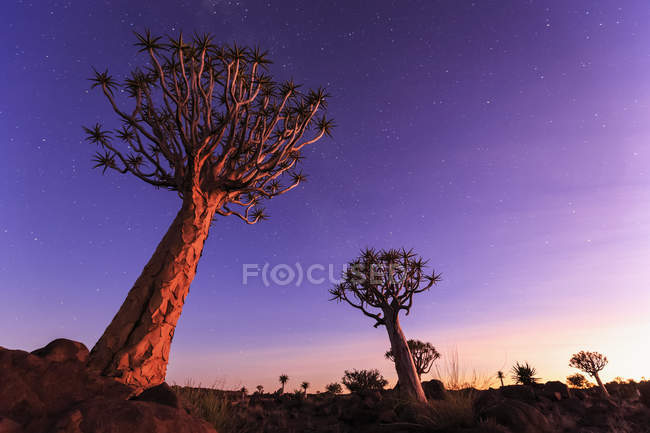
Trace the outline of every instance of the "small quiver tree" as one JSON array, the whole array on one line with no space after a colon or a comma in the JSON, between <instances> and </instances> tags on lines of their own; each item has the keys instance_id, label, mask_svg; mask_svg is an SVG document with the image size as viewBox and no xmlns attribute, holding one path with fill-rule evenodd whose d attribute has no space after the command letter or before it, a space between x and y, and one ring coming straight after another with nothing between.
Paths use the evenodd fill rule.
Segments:
<instances>
[{"instance_id":1,"label":"small quiver tree","mask_svg":"<svg viewBox=\"0 0 650 433\"><path fill-rule=\"evenodd\" d=\"M422 375L429 373L435 361L440 358L440 354L432 344L428 342L423 342L419 340L409 339L407 343L409 349L419 378L421 380ZM395 359L392 348L385 353L385 357L395 363Z\"/></svg>"},{"instance_id":2,"label":"small quiver tree","mask_svg":"<svg viewBox=\"0 0 650 433\"><path fill-rule=\"evenodd\" d=\"M281 394L284 394L285 390L285 386L289 379L289 376L285 374L283 374L279 376L279 381L281 384Z\"/></svg>"},{"instance_id":3,"label":"small quiver tree","mask_svg":"<svg viewBox=\"0 0 650 433\"><path fill-rule=\"evenodd\" d=\"M605 396L609 397L609 393L599 377L599 372L603 370L608 363L607 358L601 354L597 352L580 351L579 353L573 355L569 362L569 366L580 370L588 374L594 378Z\"/></svg>"},{"instance_id":4,"label":"small quiver tree","mask_svg":"<svg viewBox=\"0 0 650 433\"><path fill-rule=\"evenodd\" d=\"M419 257L411 250L383 250L365 249L357 259L351 262L344 273L342 282L330 290L331 300L344 301L375 321L374 327L385 326L388 333L401 391L414 400L426 403L426 398L418 374L399 320L399 315L402 310L408 315L413 304L414 295L429 290L441 277L433 272L425 273L426 261Z\"/></svg>"}]
</instances>

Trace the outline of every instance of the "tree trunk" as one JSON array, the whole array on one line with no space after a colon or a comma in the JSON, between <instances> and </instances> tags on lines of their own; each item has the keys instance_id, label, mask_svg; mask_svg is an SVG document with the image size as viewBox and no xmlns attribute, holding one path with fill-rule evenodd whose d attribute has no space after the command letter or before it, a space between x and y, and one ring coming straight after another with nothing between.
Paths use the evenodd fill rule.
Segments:
<instances>
[{"instance_id":1,"label":"tree trunk","mask_svg":"<svg viewBox=\"0 0 650 433\"><path fill-rule=\"evenodd\" d=\"M420 381L405 337L399 323L399 317L395 314L395 320L391 322L390 318L392 314L384 314L387 329L391 345L391 349L394 356L396 370L398 375L398 380L400 391L404 392L410 397L420 402L426 403L427 401Z\"/></svg>"},{"instance_id":2,"label":"tree trunk","mask_svg":"<svg viewBox=\"0 0 650 433\"><path fill-rule=\"evenodd\" d=\"M92 350L89 361L90 368L104 375L117 377L122 382L140 389L161 384L165 378L172 338L199 261L216 207L215 203L197 192L186 194L180 210L114 318Z\"/></svg>"},{"instance_id":3,"label":"tree trunk","mask_svg":"<svg viewBox=\"0 0 650 433\"><path fill-rule=\"evenodd\" d=\"M606 397L610 397L610 395L608 391L602 382L599 376L598 372L594 372L594 374L593 375L596 380L598 385L601 389L603 393Z\"/></svg>"}]
</instances>

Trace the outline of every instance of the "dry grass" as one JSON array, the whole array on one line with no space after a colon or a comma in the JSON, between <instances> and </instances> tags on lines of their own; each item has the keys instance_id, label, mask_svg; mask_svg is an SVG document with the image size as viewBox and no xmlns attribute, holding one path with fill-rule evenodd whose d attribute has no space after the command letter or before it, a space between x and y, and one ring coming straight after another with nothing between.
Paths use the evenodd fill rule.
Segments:
<instances>
[{"instance_id":1,"label":"dry grass","mask_svg":"<svg viewBox=\"0 0 650 433\"><path fill-rule=\"evenodd\" d=\"M437 429L443 429L463 427L470 427L474 425L474 419L473 404L476 396L474 391L465 392L463 391L457 392L447 392L444 400L433 401L429 403L428 413L426 417L428 420L428 426Z\"/></svg>"},{"instance_id":2,"label":"dry grass","mask_svg":"<svg viewBox=\"0 0 650 433\"><path fill-rule=\"evenodd\" d=\"M443 429L469 427L476 425L473 408L474 402L478 395L478 390L486 389L492 386L495 380L493 376L481 373L474 369L469 372L462 366L458 350L454 348L446 353L435 365L436 378L442 382L448 391L443 400L430 401L425 416L427 427L435 429Z\"/></svg>"},{"instance_id":3,"label":"dry grass","mask_svg":"<svg viewBox=\"0 0 650 433\"><path fill-rule=\"evenodd\" d=\"M227 397L225 393L219 390L216 383L208 388L202 388L200 384L196 384L191 381L187 381L185 387L175 386L172 387L177 394L190 405L193 415L203 419L213 426L219 433L251 432L256 431L246 416L233 405L233 401Z\"/></svg>"},{"instance_id":4,"label":"dry grass","mask_svg":"<svg viewBox=\"0 0 650 433\"><path fill-rule=\"evenodd\" d=\"M456 391L466 389L486 389L491 387L494 383L495 379L493 375L489 375L479 372L475 368L469 374L461 364L459 356L458 348L450 350L435 364L436 376L438 380L442 381L446 389Z\"/></svg>"}]
</instances>

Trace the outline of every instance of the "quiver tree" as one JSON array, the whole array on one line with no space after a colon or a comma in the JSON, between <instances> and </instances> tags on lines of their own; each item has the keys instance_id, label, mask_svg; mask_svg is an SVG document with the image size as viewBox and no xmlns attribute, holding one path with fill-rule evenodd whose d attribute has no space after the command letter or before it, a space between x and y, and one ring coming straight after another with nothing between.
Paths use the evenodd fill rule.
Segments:
<instances>
[{"instance_id":1,"label":"quiver tree","mask_svg":"<svg viewBox=\"0 0 650 433\"><path fill-rule=\"evenodd\" d=\"M429 373L435 361L440 358L440 354L432 344L427 342L426 343L419 340L408 339L407 344L415 366L418 377L421 381L421 375ZM395 363L395 357L391 348L385 353L385 357Z\"/></svg>"},{"instance_id":2,"label":"quiver tree","mask_svg":"<svg viewBox=\"0 0 650 433\"><path fill-rule=\"evenodd\" d=\"M285 390L285 386L289 379L289 376L285 374L281 374L279 377L279 381L281 384L281 393L284 394Z\"/></svg>"},{"instance_id":3,"label":"quiver tree","mask_svg":"<svg viewBox=\"0 0 650 433\"><path fill-rule=\"evenodd\" d=\"M503 371L499 370L496 375L500 382L502 388L503 386L504 388L504 383L505 375Z\"/></svg>"},{"instance_id":4,"label":"quiver tree","mask_svg":"<svg viewBox=\"0 0 650 433\"><path fill-rule=\"evenodd\" d=\"M605 396L609 397L609 393L599 377L599 372L603 370L608 363L607 358L598 352L589 352L581 351L578 353L573 355L569 362L569 366L580 370L588 374L594 378Z\"/></svg>"},{"instance_id":5,"label":"quiver tree","mask_svg":"<svg viewBox=\"0 0 650 433\"><path fill-rule=\"evenodd\" d=\"M236 46L222 47L215 45L209 35L196 36L188 43L180 36L165 43L147 33L137 35L137 45L147 58L146 67L135 70L120 84L107 72L95 72L92 86L104 94L122 126L111 131L98 124L85 130L89 141L100 146L95 158L95 167L133 176L151 185L176 192L181 199L180 210L116 315L91 352L89 367L138 387L156 385L164 380L172 338L214 216L236 216L249 225L267 218L261 202L285 193L297 187L306 177L297 169L304 149L330 133L332 122L316 115L325 108L327 96L322 89L301 92L293 82L277 84L264 72L269 62L265 52Z\"/></svg>"},{"instance_id":6,"label":"quiver tree","mask_svg":"<svg viewBox=\"0 0 650 433\"><path fill-rule=\"evenodd\" d=\"M399 315L402 310L408 315L413 304L414 295L429 290L441 277L433 272L425 273L426 261L419 257L411 250L383 250L365 249L358 258L350 263L343 275L342 282L330 290L331 300L344 301L375 321L374 327L386 326L401 390L417 401L426 402L426 398L410 351L399 321Z\"/></svg>"}]
</instances>

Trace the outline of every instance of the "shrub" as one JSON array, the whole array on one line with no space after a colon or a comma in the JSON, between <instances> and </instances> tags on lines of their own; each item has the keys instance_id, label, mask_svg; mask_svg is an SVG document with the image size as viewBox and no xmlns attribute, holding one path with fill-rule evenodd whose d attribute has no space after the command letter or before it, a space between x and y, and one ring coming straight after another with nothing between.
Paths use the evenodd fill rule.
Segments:
<instances>
[{"instance_id":1,"label":"shrub","mask_svg":"<svg viewBox=\"0 0 650 433\"><path fill-rule=\"evenodd\" d=\"M589 382L584 375L580 374L581 373L576 373L576 374L569 376L566 378L567 382L568 385L574 388L583 389L589 387L590 383Z\"/></svg>"},{"instance_id":2,"label":"shrub","mask_svg":"<svg viewBox=\"0 0 650 433\"><path fill-rule=\"evenodd\" d=\"M335 394L340 394L342 391L342 387L339 383L335 382L333 383L327 384L325 388L328 393Z\"/></svg>"},{"instance_id":3,"label":"shrub","mask_svg":"<svg viewBox=\"0 0 650 433\"><path fill-rule=\"evenodd\" d=\"M388 382L384 378L377 369L367 370L358 370L354 369L353 371L345 371L342 380L343 385L352 393L358 393L368 391L382 391Z\"/></svg>"}]
</instances>

